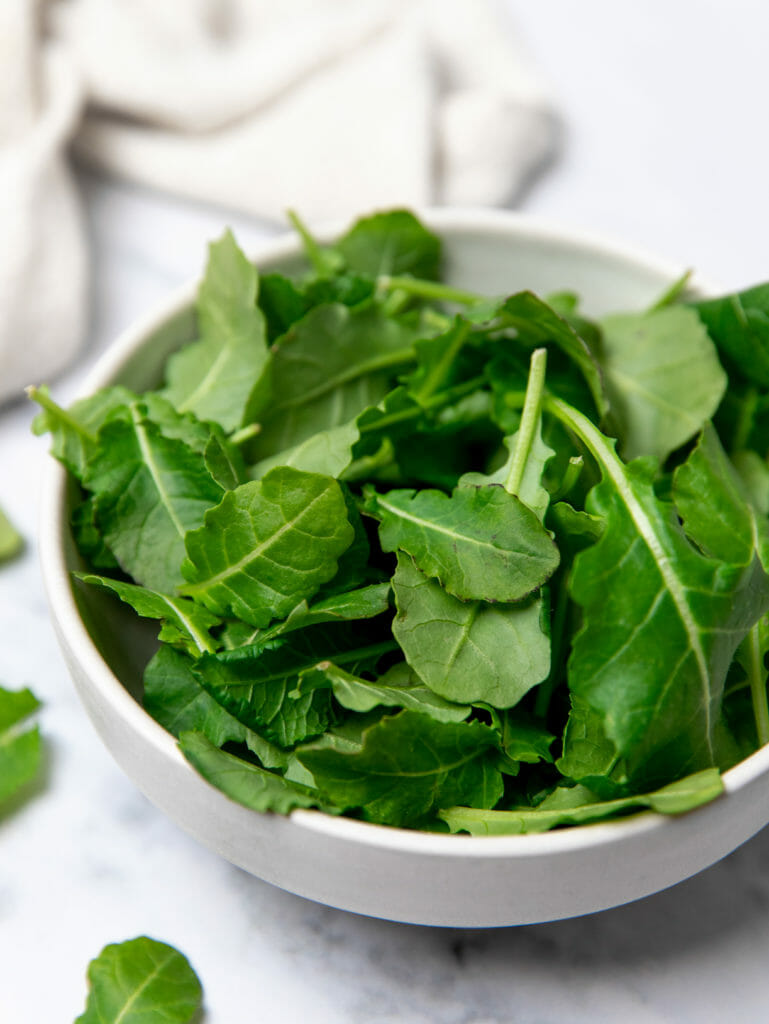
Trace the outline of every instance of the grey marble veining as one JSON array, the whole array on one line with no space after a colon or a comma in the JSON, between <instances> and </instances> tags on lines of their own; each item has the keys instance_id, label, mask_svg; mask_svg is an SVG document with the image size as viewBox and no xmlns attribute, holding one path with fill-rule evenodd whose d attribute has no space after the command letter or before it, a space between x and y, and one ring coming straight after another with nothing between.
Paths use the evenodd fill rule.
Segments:
<instances>
[{"instance_id":1,"label":"grey marble veining","mask_svg":"<svg viewBox=\"0 0 769 1024\"><path fill-rule=\"evenodd\" d=\"M583 1024L619 1020L642 1024L748 1024L765 1019L769 998L769 832L762 833L715 867L671 890L626 907L577 920L486 932L421 928L361 918L307 902L250 877L196 844L154 809L121 773L97 739L69 683L48 619L35 550L37 491L47 445L28 431L33 411L21 400L0 410L0 503L28 538L26 555L0 572L0 681L13 688L29 684L44 702L40 721L49 751L46 776L34 797L0 822L0 1020L5 1024L56 1024L73 1020L85 1003L85 966L105 943L146 933L176 944L190 957L206 988L207 1024L435 1024ZM697 241L699 268L732 284L769 277L769 256L750 226L767 203L755 167L746 175L715 148L709 168L682 143L670 142L673 178L628 161L611 194L590 181L590 167L623 165L616 150L632 136L626 122L609 133L595 66L617 33L612 6L604 2L533 4L509 3L529 37L531 49L552 76L569 128L561 161L529 196L529 209L556 217L630 235L673 259L685 259ZM230 222L246 247L254 246L274 229L240 217L84 177L84 193L94 252L91 342L79 365L56 385L57 395L69 399L95 357L118 332L201 267L205 241ZM669 92L682 65L660 43L653 44L660 71L656 80L635 50L624 64L613 50L606 60L613 77L610 113L641 103L640 123L659 158L663 139L673 139L685 88L672 103ZM764 101L751 91L758 79L721 65L719 90L726 90L739 127L759 122ZM634 23L645 39L671 17L680 34L684 10L693 18L698 5L654 3L635 8ZM710 12L698 44L718 48L721 21ZM715 194L721 197L711 236L702 229L700 218ZM769 14L742 2L737 16L758 18L765 38ZM751 155L766 180L767 151L751 138ZM674 205L667 188L686 179L689 193ZM712 81L695 83L705 102L716 103ZM722 240L740 236L744 244L731 254ZM591 82L581 87L577 77L588 64ZM579 49L570 44L569 33L579 30ZM586 138L603 152L586 151ZM721 207L730 205L728 228Z\"/></svg>"}]
</instances>

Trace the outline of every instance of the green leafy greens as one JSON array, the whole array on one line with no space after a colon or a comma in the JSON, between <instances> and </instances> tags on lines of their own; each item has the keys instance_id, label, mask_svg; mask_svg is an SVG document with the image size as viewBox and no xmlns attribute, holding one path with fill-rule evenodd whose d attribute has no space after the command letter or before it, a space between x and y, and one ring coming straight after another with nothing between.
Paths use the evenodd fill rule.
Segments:
<instances>
[{"instance_id":1,"label":"green leafy greens","mask_svg":"<svg viewBox=\"0 0 769 1024\"><path fill-rule=\"evenodd\" d=\"M769 738L769 518L769 285L705 302L687 302L684 280L651 308L589 320L573 294L485 297L442 282L442 242L407 210L394 210L363 218L332 245L322 246L293 214L310 266L303 275L259 274L228 233L212 246L197 302L197 337L169 358L162 387L139 395L117 385L62 410L43 387L30 392L42 409L34 424L82 488L71 521L88 569L77 580L125 603L158 631L159 647L145 670L144 704L202 776L233 799L259 812L311 807L389 826L516 835L648 810L679 815L721 794L721 773Z\"/></svg>"},{"instance_id":2,"label":"green leafy greens","mask_svg":"<svg viewBox=\"0 0 769 1024\"><path fill-rule=\"evenodd\" d=\"M22 549L23 543L21 536L14 527L0 508L0 563L10 560L16 556Z\"/></svg>"},{"instance_id":3,"label":"green leafy greens","mask_svg":"<svg viewBox=\"0 0 769 1024\"><path fill-rule=\"evenodd\" d=\"M8 801L22 792L39 774L42 762L42 746L38 725L28 725L29 718L39 709L39 703L30 690L11 691L0 687L0 816L8 805Z\"/></svg>"},{"instance_id":4,"label":"green leafy greens","mask_svg":"<svg viewBox=\"0 0 769 1024\"><path fill-rule=\"evenodd\" d=\"M202 989L198 978L185 956L172 946L144 936L107 946L88 966L89 994L85 1011L77 1019L75 1024L143 1024L151 1020L161 1020L170 1024L189 1024L196 1019L202 1003Z\"/></svg>"}]
</instances>

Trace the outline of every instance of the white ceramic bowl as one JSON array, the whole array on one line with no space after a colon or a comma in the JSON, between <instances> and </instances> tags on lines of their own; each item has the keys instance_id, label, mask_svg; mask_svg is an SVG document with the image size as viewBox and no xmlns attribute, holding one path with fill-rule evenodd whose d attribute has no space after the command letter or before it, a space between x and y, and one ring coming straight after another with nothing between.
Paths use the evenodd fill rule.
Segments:
<instances>
[{"instance_id":1,"label":"white ceramic bowl","mask_svg":"<svg viewBox=\"0 0 769 1024\"><path fill-rule=\"evenodd\" d=\"M313 900L359 913L406 922L471 927L511 925L569 917L612 907L670 886L714 863L769 822L769 747L758 752L726 774L726 794L710 804L674 820L648 812L610 823L582 826L540 835L480 838L430 834L384 827L299 809L287 817L255 813L235 803L198 776L177 750L174 739L150 718L134 697L150 650L148 635L131 614L96 590L73 589L69 572L80 565L67 525L71 490L63 470L52 459L45 484L41 523L41 560L55 627L72 677L89 716L116 761L153 803L199 841L254 875ZM449 281L493 294L529 288L541 293L570 288L583 296L587 313L643 308L679 276L679 269L625 248L551 227L509 213L447 210L425 213L425 221L444 238ZM121 337L100 361L85 384L84 395L111 382L141 389L156 385L167 354L192 337L192 283ZM301 263L295 238L283 238L267 246L255 261L260 269L296 269Z\"/></svg>"}]
</instances>

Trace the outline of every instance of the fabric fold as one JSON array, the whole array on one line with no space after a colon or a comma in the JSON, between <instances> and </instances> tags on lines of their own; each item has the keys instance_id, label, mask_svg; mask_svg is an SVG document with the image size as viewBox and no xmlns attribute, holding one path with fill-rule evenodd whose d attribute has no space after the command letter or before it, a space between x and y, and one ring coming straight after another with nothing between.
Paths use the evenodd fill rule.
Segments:
<instances>
[{"instance_id":1,"label":"fabric fold","mask_svg":"<svg viewBox=\"0 0 769 1024\"><path fill-rule=\"evenodd\" d=\"M70 140L79 159L105 172L150 187L278 221L288 206L298 209L309 222L353 216L387 206L508 204L551 151L556 128L548 99L492 0L215 0L50 0L41 13L33 0L6 0L0 15L0 226L11 243L0 254L0 400L18 392L33 371L38 380L64 367L85 335L85 249L67 151Z\"/></svg>"}]
</instances>

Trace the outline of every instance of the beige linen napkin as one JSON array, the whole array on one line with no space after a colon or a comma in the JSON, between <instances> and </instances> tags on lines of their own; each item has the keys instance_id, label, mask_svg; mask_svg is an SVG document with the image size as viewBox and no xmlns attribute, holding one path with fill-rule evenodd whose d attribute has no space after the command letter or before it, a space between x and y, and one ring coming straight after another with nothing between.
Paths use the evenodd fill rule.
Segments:
<instances>
[{"instance_id":1,"label":"beige linen napkin","mask_svg":"<svg viewBox=\"0 0 769 1024\"><path fill-rule=\"evenodd\" d=\"M63 157L68 137L85 162L137 182L277 220L290 205L310 221L348 216L391 205L491 205L508 203L549 153L555 128L547 101L493 0L194 0L55 0L45 9L47 33L37 30L34 0L2 0L0 46L13 56L21 46L24 61L0 60L0 185L5 183L0 204L0 230L11 224L14 255L0 251L0 399L61 367L83 335L83 279L82 240ZM88 103L80 117L76 100L81 88ZM29 344L18 345L19 330Z\"/></svg>"}]
</instances>

